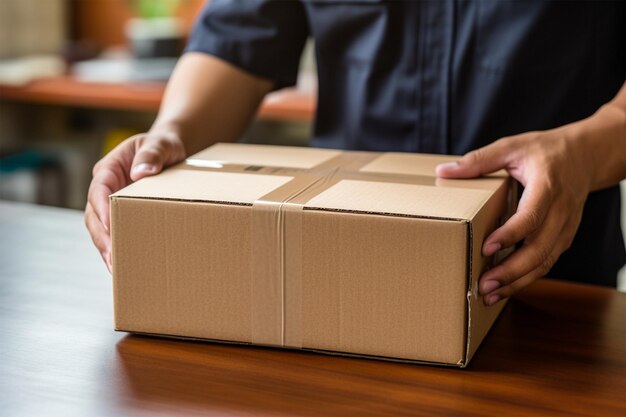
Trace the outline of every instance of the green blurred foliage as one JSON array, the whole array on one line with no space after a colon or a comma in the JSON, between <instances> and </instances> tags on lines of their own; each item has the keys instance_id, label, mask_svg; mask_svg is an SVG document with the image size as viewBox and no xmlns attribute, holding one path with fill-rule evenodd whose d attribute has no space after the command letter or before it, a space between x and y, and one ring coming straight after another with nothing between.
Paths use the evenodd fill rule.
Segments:
<instances>
[{"instance_id":1,"label":"green blurred foliage","mask_svg":"<svg viewBox=\"0 0 626 417\"><path fill-rule=\"evenodd\" d=\"M175 15L177 9L180 4L180 0L131 0L131 4L138 17L149 19L154 18L170 17Z\"/></svg>"}]
</instances>

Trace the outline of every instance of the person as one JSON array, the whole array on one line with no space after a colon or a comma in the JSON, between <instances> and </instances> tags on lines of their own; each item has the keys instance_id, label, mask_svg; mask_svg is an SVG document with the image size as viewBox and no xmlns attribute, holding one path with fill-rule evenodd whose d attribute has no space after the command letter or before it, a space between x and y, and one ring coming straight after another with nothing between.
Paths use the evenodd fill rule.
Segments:
<instances>
[{"instance_id":1,"label":"person","mask_svg":"<svg viewBox=\"0 0 626 417\"><path fill-rule=\"evenodd\" d=\"M617 273L626 258L620 226L620 180L626 178L626 12L624 2L489 2L448 0L400 2L374 1L282 1L250 0L243 2L212 0L199 15L187 48L168 83L158 116L148 132L127 139L95 165L85 213L86 226L110 270L111 262L108 195L132 182L156 173L213 143L239 139L266 93L295 84L300 56L307 37L313 36L318 67L319 95L312 146L367 150L465 154L456 162L437 167L437 176L469 179L504 168L524 187L516 214L486 238L482 250L486 257L518 243L518 250L481 276L479 289L487 304L494 304L543 276L615 286Z\"/></svg>"}]
</instances>

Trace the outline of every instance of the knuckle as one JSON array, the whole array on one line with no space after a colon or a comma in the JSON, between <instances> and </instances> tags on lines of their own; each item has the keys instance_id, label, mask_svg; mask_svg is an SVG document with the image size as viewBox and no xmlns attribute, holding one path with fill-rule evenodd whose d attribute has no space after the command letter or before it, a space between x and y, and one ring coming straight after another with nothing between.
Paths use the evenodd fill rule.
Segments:
<instances>
[{"instance_id":1,"label":"knuckle","mask_svg":"<svg viewBox=\"0 0 626 417\"><path fill-rule=\"evenodd\" d=\"M550 256L550 253L548 249L542 246L541 246L537 248L536 249L536 255L534 265L535 263L535 267L538 267L542 265L548 261Z\"/></svg>"},{"instance_id":2,"label":"knuckle","mask_svg":"<svg viewBox=\"0 0 626 417\"><path fill-rule=\"evenodd\" d=\"M159 139L157 142L159 147L165 156L166 155L169 159L180 159L184 158L185 154L184 146L180 140L176 137L165 135L159 137Z\"/></svg>"},{"instance_id":3,"label":"knuckle","mask_svg":"<svg viewBox=\"0 0 626 417\"><path fill-rule=\"evenodd\" d=\"M503 287L499 290L498 295L502 298L508 298L512 296L516 291L513 285L508 285Z\"/></svg>"},{"instance_id":4,"label":"knuckle","mask_svg":"<svg viewBox=\"0 0 626 417\"><path fill-rule=\"evenodd\" d=\"M545 162L546 166L545 171L548 174L544 177L542 186L547 190L547 194L553 198L560 194L560 188L556 180L557 173L555 171L556 169L553 163L549 162Z\"/></svg>"},{"instance_id":5,"label":"knuckle","mask_svg":"<svg viewBox=\"0 0 626 417\"><path fill-rule=\"evenodd\" d=\"M95 163L92 169L92 177L96 177L99 173L109 168L110 164L110 159L112 158L108 155L106 155Z\"/></svg>"},{"instance_id":6,"label":"knuckle","mask_svg":"<svg viewBox=\"0 0 626 417\"><path fill-rule=\"evenodd\" d=\"M98 230L94 223L95 221L93 213L88 216L85 216L85 223L93 243L100 251L103 246L101 242L101 239L98 234Z\"/></svg>"},{"instance_id":7,"label":"knuckle","mask_svg":"<svg viewBox=\"0 0 626 417\"><path fill-rule=\"evenodd\" d=\"M174 147L174 143L171 139L164 137L159 137L157 143L160 149L164 152L168 152L172 151Z\"/></svg>"},{"instance_id":8,"label":"knuckle","mask_svg":"<svg viewBox=\"0 0 626 417\"><path fill-rule=\"evenodd\" d=\"M558 257L551 253L546 259L544 263L545 273L547 273L557 261Z\"/></svg>"},{"instance_id":9,"label":"knuckle","mask_svg":"<svg viewBox=\"0 0 626 417\"><path fill-rule=\"evenodd\" d=\"M551 269L552 267L556 262L556 258L554 254L550 253L546 255L545 254L542 261L539 267L538 268L538 273L542 276L546 275Z\"/></svg>"},{"instance_id":10,"label":"knuckle","mask_svg":"<svg viewBox=\"0 0 626 417\"><path fill-rule=\"evenodd\" d=\"M535 208L527 208L523 213L526 219L529 231L533 231L539 228L543 221L543 217L539 211Z\"/></svg>"},{"instance_id":11,"label":"knuckle","mask_svg":"<svg viewBox=\"0 0 626 417\"><path fill-rule=\"evenodd\" d=\"M484 151L482 148L478 148L466 154L464 159L465 159L468 164L474 164L479 162L483 160L484 158Z\"/></svg>"},{"instance_id":12,"label":"knuckle","mask_svg":"<svg viewBox=\"0 0 626 417\"><path fill-rule=\"evenodd\" d=\"M127 138L123 143L130 145L129 146L135 147L135 150L139 149L143 144L145 140L147 135L144 133L140 133Z\"/></svg>"},{"instance_id":13,"label":"knuckle","mask_svg":"<svg viewBox=\"0 0 626 417\"><path fill-rule=\"evenodd\" d=\"M102 170L102 175L98 180L97 184L109 184L116 181L120 181L124 171L120 164L109 166Z\"/></svg>"},{"instance_id":14,"label":"knuckle","mask_svg":"<svg viewBox=\"0 0 626 417\"><path fill-rule=\"evenodd\" d=\"M525 237L518 231L516 231L514 226L506 223L501 227L497 231L493 233L492 238L500 242L503 249L509 247L513 245Z\"/></svg>"},{"instance_id":15,"label":"knuckle","mask_svg":"<svg viewBox=\"0 0 626 417\"><path fill-rule=\"evenodd\" d=\"M94 179L90 184L90 185L87 192L87 199L88 205L91 205L94 201L95 186L96 182Z\"/></svg>"},{"instance_id":16,"label":"knuckle","mask_svg":"<svg viewBox=\"0 0 626 417\"><path fill-rule=\"evenodd\" d=\"M551 265L544 263L538 268L537 273L539 277L543 277L548 274L551 269Z\"/></svg>"},{"instance_id":17,"label":"knuckle","mask_svg":"<svg viewBox=\"0 0 626 417\"><path fill-rule=\"evenodd\" d=\"M159 146L151 144L149 147L144 148L139 151L136 158L139 160L155 163L160 162L162 158L162 154L163 152Z\"/></svg>"},{"instance_id":18,"label":"knuckle","mask_svg":"<svg viewBox=\"0 0 626 417\"><path fill-rule=\"evenodd\" d=\"M83 217L84 223L88 230L91 231L90 226L90 220L89 218L90 214L87 208Z\"/></svg>"},{"instance_id":19,"label":"knuckle","mask_svg":"<svg viewBox=\"0 0 626 417\"><path fill-rule=\"evenodd\" d=\"M137 149L137 154L145 152L151 153L151 157L156 159L161 163L166 163L178 161L185 158L186 154L184 145L180 139L176 135L165 132L157 132L159 133L148 134L144 134L140 141L141 145Z\"/></svg>"},{"instance_id":20,"label":"knuckle","mask_svg":"<svg viewBox=\"0 0 626 417\"><path fill-rule=\"evenodd\" d=\"M515 280L518 276L518 275L515 271L511 266L506 264L502 264L499 269L497 273L498 278L497 280L502 284L510 283L510 282Z\"/></svg>"},{"instance_id":21,"label":"knuckle","mask_svg":"<svg viewBox=\"0 0 626 417\"><path fill-rule=\"evenodd\" d=\"M574 240L576 234L574 233L576 232L566 232L564 235L563 243L564 241L563 247L563 251L564 251L568 250L571 246Z\"/></svg>"},{"instance_id":22,"label":"knuckle","mask_svg":"<svg viewBox=\"0 0 626 417\"><path fill-rule=\"evenodd\" d=\"M564 247L563 251L564 251L570 248L577 234L578 226L580 220L578 219L569 222L566 226L565 231L562 235L564 243Z\"/></svg>"},{"instance_id":23,"label":"knuckle","mask_svg":"<svg viewBox=\"0 0 626 417\"><path fill-rule=\"evenodd\" d=\"M515 146L519 141L518 137L514 136L504 136L494 142L494 144L499 144L497 145L505 147L509 148Z\"/></svg>"},{"instance_id":24,"label":"knuckle","mask_svg":"<svg viewBox=\"0 0 626 417\"><path fill-rule=\"evenodd\" d=\"M92 169L92 177L94 177L101 168L102 164L102 159L98 161L97 161L94 165Z\"/></svg>"},{"instance_id":25,"label":"knuckle","mask_svg":"<svg viewBox=\"0 0 626 417\"><path fill-rule=\"evenodd\" d=\"M94 187L96 182L95 177L90 181L87 191L87 207L89 204L93 193L93 189Z\"/></svg>"}]
</instances>

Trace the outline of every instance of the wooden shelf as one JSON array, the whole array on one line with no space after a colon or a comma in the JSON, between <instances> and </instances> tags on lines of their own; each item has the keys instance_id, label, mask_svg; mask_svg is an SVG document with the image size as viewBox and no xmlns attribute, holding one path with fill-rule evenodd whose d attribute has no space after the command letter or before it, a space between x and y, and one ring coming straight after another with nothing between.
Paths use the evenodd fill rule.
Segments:
<instances>
[{"instance_id":1,"label":"wooden shelf","mask_svg":"<svg viewBox=\"0 0 626 417\"><path fill-rule=\"evenodd\" d=\"M87 82L80 81L70 76L36 80L25 86L12 86L0 84L0 99L45 104L122 110L145 111L157 111L165 88L165 83L154 82L119 84L111 84ZM316 97L314 92L303 91L295 89L282 90L268 95L258 112L258 118L291 121L311 121L314 117L316 105Z\"/></svg>"}]
</instances>

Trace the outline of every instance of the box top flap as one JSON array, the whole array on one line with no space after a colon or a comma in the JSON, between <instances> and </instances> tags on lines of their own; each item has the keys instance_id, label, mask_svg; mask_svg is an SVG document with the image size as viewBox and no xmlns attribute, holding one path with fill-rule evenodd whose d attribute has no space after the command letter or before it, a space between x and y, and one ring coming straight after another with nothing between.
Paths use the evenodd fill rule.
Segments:
<instances>
[{"instance_id":1,"label":"box top flap","mask_svg":"<svg viewBox=\"0 0 626 417\"><path fill-rule=\"evenodd\" d=\"M180 169L169 169L156 176L144 178L113 194L113 197L122 197L145 198L176 200L224 202L236 204L252 204L258 199L293 179L293 177L287 176L247 174L207 171L199 171Z\"/></svg>"},{"instance_id":2,"label":"box top flap","mask_svg":"<svg viewBox=\"0 0 626 417\"><path fill-rule=\"evenodd\" d=\"M410 176L423 176L433 178L435 185L439 186L448 187L476 189L482 189L496 191L500 186L503 179L508 177L508 174L503 170L488 175L483 177L470 179L445 179L436 177L436 166L442 163L457 161L460 158L456 156L388 152L381 155L359 169L359 173L386 174Z\"/></svg>"},{"instance_id":3,"label":"box top flap","mask_svg":"<svg viewBox=\"0 0 626 417\"><path fill-rule=\"evenodd\" d=\"M435 169L437 165L441 163L452 162L460 157L441 155L404 153L394 152L388 152L380 155L379 157L362 167L359 171L363 172L395 174L435 176Z\"/></svg>"},{"instance_id":4,"label":"box top flap","mask_svg":"<svg viewBox=\"0 0 626 417\"><path fill-rule=\"evenodd\" d=\"M115 193L113 197L145 198L216 202L236 204L251 204L296 178L307 177L320 178L319 184L306 192L297 190L300 184L311 185L304 181L291 182L289 192L280 191L269 198L280 196L296 197L297 204L304 204L307 208L469 220L502 184L507 174L498 173L484 178L462 180L442 179L435 176L435 165L457 159L449 156L394 153L344 152L336 150L278 146L220 143L195 154L184 163L174 166L153 177L147 177Z\"/></svg>"},{"instance_id":5,"label":"box top flap","mask_svg":"<svg viewBox=\"0 0 626 417\"><path fill-rule=\"evenodd\" d=\"M223 163L247 165L279 167L290 168L310 169L323 163L341 154L338 150L286 146L263 145L228 143L218 143L189 157L187 161L203 161L212 162L216 165Z\"/></svg>"},{"instance_id":6,"label":"box top flap","mask_svg":"<svg viewBox=\"0 0 626 417\"><path fill-rule=\"evenodd\" d=\"M306 204L305 208L313 208L361 212L391 214L465 220L471 220L476 212L492 194L489 190L468 189L384 182L349 180L341 180L336 184L317 195Z\"/></svg>"}]
</instances>

